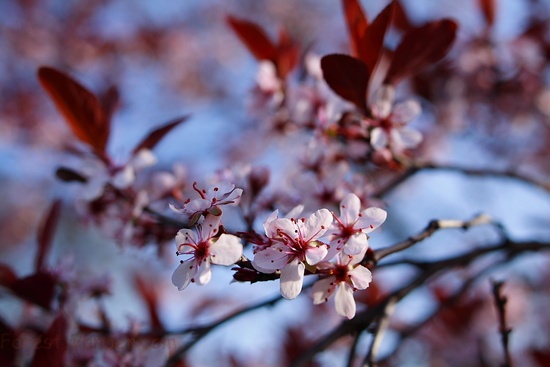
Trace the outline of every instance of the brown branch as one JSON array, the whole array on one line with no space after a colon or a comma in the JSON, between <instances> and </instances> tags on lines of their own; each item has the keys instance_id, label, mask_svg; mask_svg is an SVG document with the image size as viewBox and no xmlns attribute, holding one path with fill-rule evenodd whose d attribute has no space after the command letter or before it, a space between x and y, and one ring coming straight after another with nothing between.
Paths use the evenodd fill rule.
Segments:
<instances>
[{"instance_id":1,"label":"brown branch","mask_svg":"<svg viewBox=\"0 0 550 367\"><path fill-rule=\"evenodd\" d=\"M439 230L444 229L460 229L467 230L471 227L488 224L493 224L502 230L502 226L498 223L492 220L488 215L481 214L468 221L454 220L432 220L423 231L403 241L386 248L381 249L374 251L374 258L376 262L391 254L402 251L424 240L432 235Z\"/></svg>"},{"instance_id":2,"label":"brown branch","mask_svg":"<svg viewBox=\"0 0 550 367\"><path fill-rule=\"evenodd\" d=\"M426 170L449 171L461 173L472 176L492 177L507 178L516 180L539 188L549 193L550 193L550 183L543 182L529 176L517 172L513 170L497 170L490 168L479 169L452 165L440 164L425 162L412 162L409 166L403 173L387 183L373 195L376 198L382 198L391 192L401 184L417 173Z\"/></svg>"},{"instance_id":3,"label":"brown branch","mask_svg":"<svg viewBox=\"0 0 550 367\"><path fill-rule=\"evenodd\" d=\"M512 362L509 349L509 336L512 330L511 328L507 326L505 308L507 301L507 297L502 295L502 288L505 282L492 280L491 282L492 286L492 292L494 299L495 305L497 310L499 325L499 331L501 338L501 342L503 349L505 362L502 365L502 367L512 367Z\"/></svg>"},{"instance_id":4,"label":"brown branch","mask_svg":"<svg viewBox=\"0 0 550 367\"><path fill-rule=\"evenodd\" d=\"M381 344L382 338L389 326L390 317L394 310L397 303L397 299L391 300L391 299L387 302L383 313L377 323L376 328L373 334L373 339L369 349L365 357L363 362L363 366L374 367L376 366L375 360L378 353L379 348Z\"/></svg>"}]
</instances>

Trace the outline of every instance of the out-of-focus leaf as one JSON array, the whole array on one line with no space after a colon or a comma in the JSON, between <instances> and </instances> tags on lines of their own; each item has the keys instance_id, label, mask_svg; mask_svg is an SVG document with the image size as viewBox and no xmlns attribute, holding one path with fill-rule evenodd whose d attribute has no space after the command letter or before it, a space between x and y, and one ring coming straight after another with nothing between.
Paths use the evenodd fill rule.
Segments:
<instances>
[{"instance_id":1,"label":"out-of-focus leaf","mask_svg":"<svg viewBox=\"0 0 550 367\"><path fill-rule=\"evenodd\" d=\"M61 180L65 182L83 182L81 183L87 182L87 178L83 176L79 173L69 168L63 167L59 167L56 171L56 177Z\"/></svg>"},{"instance_id":2,"label":"out-of-focus leaf","mask_svg":"<svg viewBox=\"0 0 550 367\"><path fill-rule=\"evenodd\" d=\"M362 58L362 44L364 40L364 36L368 26L368 22L360 3L358 0L342 0L342 4L350 39L352 54L357 57Z\"/></svg>"},{"instance_id":3,"label":"out-of-focus leaf","mask_svg":"<svg viewBox=\"0 0 550 367\"><path fill-rule=\"evenodd\" d=\"M83 142L91 146L99 155L103 155L109 137L110 129L109 122L106 117L103 108L95 95L68 75L51 67L40 67L38 71L38 78L42 86L50 96L58 109L65 118L76 137Z\"/></svg>"},{"instance_id":4,"label":"out-of-focus leaf","mask_svg":"<svg viewBox=\"0 0 550 367\"><path fill-rule=\"evenodd\" d=\"M134 280L135 284L138 291L145 303L148 311L151 325L151 332L156 333L162 334L165 330L160 319L157 308L158 306L157 294L151 285L146 283L141 277L135 275Z\"/></svg>"},{"instance_id":5,"label":"out-of-focus leaf","mask_svg":"<svg viewBox=\"0 0 550 367\"><path fill-rule=\"evenodd\" d=\"M187 120L190 116L184 116L175 119L160 127L153 130L134 148L133 153L137 153L140 149L153 149L164 137L167 134L174 128L181 123Z\"/></svg>"},{"instance_id":6,"label":"out-of-focus leaf","mask_svg":"<svg viewBox=\"0 0 550 367\"><path fill-rule=\"evenodd\" d=\"M262 28L258 25L252 22L231 16L227 16L227 21L228 23L237 35L257 60L269 60L275 62L277 54L277 47L268 37Z\"/></svg>"},{"instance_id":7,"label":"out-of-focus leaf","mask_svg":"<svg viewBox=\"0 0 550 367\"><path fill-rule=\"evenodd\" d=\"M495 19L496 7L496 0L477 0L479 1L479 5L483 14L486 23L488 27L492 27L494 23Z\"/></svg>"},{"instance_id":8,"label":"out-of-focus leaf","mask_svg":"<svg viewBox=\"0 0 550 367\"><path fill-rule=\"evenodd\" d=\"M421 27L411 30L406 34L394 53L390 67L386 76L385 83L396 84L401 79L416 74L424 68L440 60L446 55L455 39L457 27L457 23L449 18L437 21L431 22Z\"/></svg>"},{"instance_id":9,"label":"out-of-focus leaf","mask_svg":"<svg viewBox=\"0 0 550 367\"><path fill-rule=\"evenodd\" d=\"M395 6L395 2L391 2L374 20L367 28L362 39L359 51L360 53L360 59L366 63L370 71L373 71L382 53L385 35L388 28L391 22Z\"/></svg>"},{"instance_id":10,"label":"out-of-focus leaf","mask_svg":"<svg viewBox=\"0 0 550 367\"><path fill-rule=\"evenodd\" d=\"M12 268L7 265L3 264L0 263L0 285L9 288L11 287L13 283L17 280L17 276L13 270L12 269Z\"/></svg>"},{"instance_id":11,"label":"out-of-focus leaf","mask_svg":"<svg viewBox=\"0 0 550 367\"><path fill-rule=\"evenodd\" d=\"M38 243L38 249L35 261L35 270L38 272L43 270L44 262L50 248L55 230L57 226L61 208L61 200L56 200L52 205L47 215L42 222L38 232L37 245Z\"/></svg>"},{"instance_id":12,"label":"out-of-focus leaf","mask_svg":"<svg viewBox=\"0 0 550 367\"><path fill-rule=\"evenodd\" d=\"M63 314L59 314L44 335L40 339L35 352L31 365L31 367L65 366L64 360L68 345L67 336L68 322Z\"/></svg>"},{"instance_id":13,"label":"out-of-focus leaf","mask_svg":"<svg viewBox=\"0 0 550 367\"><path fill-rule=\"evenodd\" d=\"M321 60L321 66L323 73L323 77L332 90L341 97L353 103L363 111L366 111L366 95L369 79L369 71L367 65L362 61L350 56L341 54L331 54L324 56Z\"/></svg>"},{"instance_id":14,"label":"out-of-focus leaf","mask_svg":"<svg viewBox=\"0 0 550 367\"><path fill-rule=\"evenodd\" d=\"M406 33L413 29L414 27L413 23L412 23L400 1L396 0L395 2L394 15L393 13L392 23L396 28Z\"/></svg>"},{"instance_id":15,"label":"out-of-focus leaf","mask_svg":"<svg viewBox=\"0 0 550 367\"><path fill-rule=\"evenodd\" d=\"M0 366L10 367L15 366L16 350L15 346L17 346L16 335L12 328L0 317L0 331L2 347L0 349Z\"/></svg>"},{"instance_id":16,"label":"out-of-focus leaf","mask_svg":"<svg viewBox=\"0 0 550 367\"><path fill-rule=\"evenodd\" d=\"M22 299L49 310L55 293L56 280L50 273L41 272L16 280L10 287L13 293Z\"/></svg>"},{"instance_id":17,"label":"out-of-focus leaf","mask_svg":"<svg viewBox=\"0 0 550 367\"><path fill-rule=\"evenodd\" d=\"M290 37L287 30L284 28L282 28L279 34L279 43L277 47L277 54L276 67L278 75L281 79L285 79L287 75L291 72L298 62L299 58L299 48Z\"/></svg>"},{"instance_id":18,"label":"out-of-focus leaf","mask_svg":"<svg viewBox=\"0 0 550 367\"><path fill-rule=\"evenodd\" d=\"M116 86L111 86L101 95L100 102L104 112L109 127L114 113L119 106L120 102L120 94Z\"/></svg>"}]
</instances>

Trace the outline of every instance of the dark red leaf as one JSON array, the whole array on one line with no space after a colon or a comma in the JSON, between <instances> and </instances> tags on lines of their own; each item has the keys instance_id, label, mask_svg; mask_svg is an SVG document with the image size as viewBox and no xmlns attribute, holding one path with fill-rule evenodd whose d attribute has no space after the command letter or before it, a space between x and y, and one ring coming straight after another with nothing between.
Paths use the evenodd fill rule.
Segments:
<instances>
[{"instance_id":1,"label":"dark red leaf","mask_svg":"<svg viewBox=\"0 0 550 367\"><path fill-rule=\"evenodd\" d=\"M401 2L396 0L395 3L395 7L393 16L392 23L396 28L404 32L408 32L414 28L414 26L407 14L407 13L401 4Z\"/></svg>"},{"instance_id":2,"label":"dark red leaf","mask_svg":"<svg viewBox=\"0 0 550 367\"><path fill-rule=\"evenodd\" d=\"M29 302L49 310L55 293L56 280L50 273L41 272L16 280L10 287L13 293L19 297Z\"/></svg>"},{"instance_id":3,"label":"dark red leaf","mask_svg":"<svg viewBox=\"0 0 550 367\"><path fill-rule=\"evenodd\" d=\"M119 106L120 102L120 94L118 90L115 86L110 86L101 96L100 102L102 107L105 114L105 117L107 121L107 125L110 127L111 120L114 113Z\"/></svg>"},{"instance_id":4,"label":"dark red leaf","mask_svg":"<svg viewBox=\"0 0 550 367\"><path fill-rule=\"evenodd\" d=\"M262 28L256 24L252 22L237 18L232 16L228 16L227 21L228 23L237 35L257 60L270 60L275 63L277 55L277 47L268 37Z\"/></svg>"},{"instance_id":5,"label":"dark red leaf","mask_svg":"<svg viewBox=\"0 0 550 367\"><path fill-rule=\"evenodd\" d=\"M361 58L361 52L363 39L368 26L368 22L365 13L362 8L359 0L342 0L342 4L350 39L350 43L352 55Z\"/></svg>"},{"instance_id":6,"label":"dark red leaf","mask_svg":"<svg viewBox=\"0 0 550 367\"><path fill-rule=\"evenodd\" d=\"M17 280L17 276L10 266L4 264L0 264L0 285L5 287L10 288L15 281Z\"/></svg>"},{"instance_id":7,"label":"dark red leaf","mask_svg":"<svg viewBox=\"0 0 550 367\"><path fill-rule=\"evenodd\" d=\"M299 48L290 37L286 29L282 28L279 35L279 43L277 47L277 58L275 64L277 71L279 77L284 80L287 76L297 64L299 59Z\"/></svg>"},{"instance_id":8,"label":"dark red leaf","mask_svg":"<svg viewBox=\"0 0 550 367\"><path fill-rule=\"evenodd\" d=\"M35 270L38 272L43 270L44 262L50 248L59 217L61 208L61 200L56 200L52 205L47 215L39 228L37 241L38 247L37 255L35 261Z\"/></svg>"},{"instance_id":9,"label":"dark red leaf","mask_svg":"<svg viewBox=\"0 0 550 367\"><path fill-rule=\"evenodd\" d=\"M158 333L160 334L164 332L164 328L160 319L158 312L158 297L153 287L138 276L135 276L134 280L138 291L142 297L147 307L151 324L151 331L154 333Z\"/></svg>"},{"instance_id":10,"label":"dark red leaf","mask_svg":"<svg viewBox=\"0 0 550 367\"><path fill-rule=\"evenodd\" d=\"M477 0L479 1L479 5L483 14L485 20L488 27L491 27L494 23L495 18L496 6L495 0Z\"/></svg>"},{"instance_id":11,"label":"dark red leaf","mask_svg":"<svg viewBox=\"0 0 550 367\"><path fill-rule=\"evenodd\" d=\"M360 60L350 56L341 54L331 54L321 58L321 66L323 73L323 77L332 90L341 97L353 103L363 111L366 111L366 95L369 79L369 70L366 64Z\"/></svg>"},{"instance_id":12,"label":"dark red leaf","mask_svg":"<svg viewBox=\"0 0 550 367\"><path fill-rule=\"evenodd\" d=\"M83 182L81 183L87 182L87 178L83 176L79 173L69 168L63 167L59 167L56 171L56 177L61 180L65 182Z\"/></svg>"},{"instance_id":13,"label":"dark red leaf","mask_svg":"<svg viewBox=\"0 0 550 367\"><path fill-rule=\"evenodd\" d=\"M50 327L40 339L36 347L36 351L32 360L31 367L40 367L61 366L65 365L64 360L68 345L67 336L68 322L63 314L59 314Z\"/></svg>"},{"instance_id":14,"label":"dark red leaf","mask_svg":"<svg viewBox=\"0 0 550 367\"><path fill-rule=\"evenodd\" d=\"M421 27L412 30L407 33L395 51L385 81L387 83L395 84L402 78L416 74L424 68L442 59L447 53L451 47L456 35L457 23L449 19L445 19L431 22Z\"/></svg>"},{"instance_id":15,"label":"dark red leaf","mask_svg":"<svg viewBox=\"0 0 550 367\"><path fill-rule=\"evenodd\" d=\"M58 109L65 118L76 137L85 143L91 146L95 151L101 155L105 152L106 145L109 137L110 127L103 108L95 95L72 78L65 73L49 67L41 67L38 71L38 78L42 86L50 96Z\"/></svg>"},{"instance_id":16,"label":"dark red leaf","mask_svg":"<svg viewBox=\"0 0 550 367\"><path fill-rule=\"evenodd\" d=\"M16 340L17 336L11 327L0 317L0 334L1 338L0 359L0 366L11 367L16 366L15 361L17 348L16 347L20 346L20 341Z\"/></svg>"},{"instance_id":17,"label":"dark red leaf","mask_svg":"<svg viewBox=\"0 0 550 367\"><path fill-rule=\"evenodd\" d=\"M181 123L187 120L190 116L184 116L175 119L164 125L152 131L134 148L133 153L137 153L140 149L153 149L164 137L167 134L174 128Z\"/></svg>"},{"instance_id":18,"label":"dark red leaf","mask_svg":"<svg viewBox=\"0 0 550 367\"><path fill-rule=\"evenodd\" d=\"M373 71L382 53L385 35L388 28L391 22L395 6L395 2L391 2L374 20L367 28L360 46L360 59L366 63L370 71Z\"/></svg>"}]
</instances>

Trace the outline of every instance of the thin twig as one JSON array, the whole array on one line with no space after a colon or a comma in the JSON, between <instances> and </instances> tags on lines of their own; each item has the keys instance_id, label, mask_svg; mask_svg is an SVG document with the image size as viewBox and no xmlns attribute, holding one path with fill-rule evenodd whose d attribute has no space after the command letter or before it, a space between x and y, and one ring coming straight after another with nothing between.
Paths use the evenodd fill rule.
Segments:
<instances>
[{"instance_id":1,"label":"thin twig","mask_svg":"<svg viewBox=\"0 0 550 367\"><path fill-rule=\"evenodd\" d=\"M492 280L491 282L492 286L492 292L494 299L495 304L497 311L499 323L499 332L501 337L501 341L503 349L505 362L502 365L502 367L512 367L512 362L509 349L509 336L512 330L508 325L507 327L505 308L507 301L507 297L502 295L502 288L505 282Z\"/></svg>"},{"instance_id":2,"label":"thin twig","mask_svg":"<svg viewBox=\"0 0 550 367\"><path fill-rule=\"evenodd\" d=\"M367 353L363 362L363 366L373 367L377 366L375 362L383 336L388 328L390 321L390 317L394 310L397 303L397 299L393 299L386 303L386 306L383 313L380 317L377 325L375 330L373 334L373 339L370 347Z\"/></svg>"},{"instance_id":3,"label":"thin twig","mask_svg":"<svg viewBox=\"0 0 550 367\"><path fill-rule=\"evenodd\" d=\"M381 249L375 251L374 258L376 262L380 261L383 258L391 254L402 251L424 240L429 237L437 231L443 229L461 229L466 230L472 227L487 224L494 224L500 228L500 225L492 220L492 218L485 214L481 214L468 221L454 220L432 220L423 231L403 241L389 247Z\"/></svg>"}]
</instances>

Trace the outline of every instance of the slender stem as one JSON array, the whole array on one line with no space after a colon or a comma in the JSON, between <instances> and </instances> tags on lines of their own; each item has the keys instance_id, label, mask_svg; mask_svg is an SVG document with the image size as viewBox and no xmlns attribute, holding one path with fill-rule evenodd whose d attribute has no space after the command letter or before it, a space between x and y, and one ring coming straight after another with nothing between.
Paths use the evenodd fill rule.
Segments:
<instances>
[{"instance_id":1,"label":"slender stem","mask_svg":"<svg viewBox=\"0 0 550 367\"><path fill-rule=\"evenodd\" d=\"M383 313L380 317L374 333L373 338L371 345L363 362L363 366L374 367L376 366L375 360L379 350L383 336L388 328L390 321L390 317L395 309L397 303L397 299L392 299L387 302Z\"/></svg>"},{"instance_id":2,"label":"slender stem","mask_svg":"<svg viewBox=\"0 0 550 367\"><path fill-rule=\"evenodd\" d=\"M509 336L512 330L511 328L507 326L505 308L507 302L507 298L502 295L502 288L505 282L492 280L491 282L492 286L492 292L494 299L495 305L497 310L499 325L499 331L501 338L501 343L503 348L504 356L505 361L502 367L512 367L512 362L509 349Z\"/></svg>"}]
</instances>

